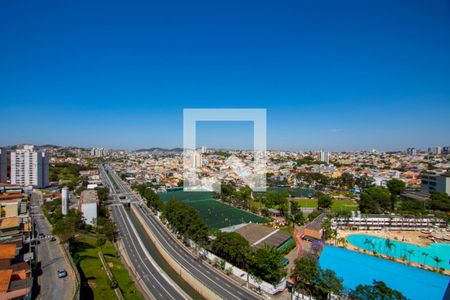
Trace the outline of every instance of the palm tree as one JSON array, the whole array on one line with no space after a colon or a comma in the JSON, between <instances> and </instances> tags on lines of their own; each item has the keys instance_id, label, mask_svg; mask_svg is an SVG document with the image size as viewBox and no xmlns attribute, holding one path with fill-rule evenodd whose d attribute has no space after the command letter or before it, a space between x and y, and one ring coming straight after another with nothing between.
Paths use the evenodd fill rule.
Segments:
<instances>
[{"instance_id":1,"label":"palm tree","mask_svg":"<svg viewBox=\"0 0 450 300\"><path fill-rule=\"evenodd\" d=\"M339 244L344 247L345 247L347 243L347 239L343 237L342 237L337 240L338 244Z\"/></svg>"},{"instance_id":2,"label":"palm tree","mask_svg":"<svg viewBox=\"0 0 450 300\"><path fill-rule=\"evenodd\" d=\"M424 263L426 266L426 260L429 254L425 252L422 252L422 256L424 256Z\"/></svg>"},{"instance_id":3,"label":"palm tree","mask_svg":"<svg viewBox=\"0 0 450 300\"><path fill-rule=\"evenodd\" d=\"M438 269L438 267L439 263L443 261L443 260L436 256L434 256L431 258L435 261L436 265L436 269Z\"/></svg>"},{"instance_id":4,"label":"palm tree","mask_svg":"<svg viewBox=\"0 0 450 300\"><path fill-rule=\"evenodd\" d=\"M396 246L395 245L390 239L386 239L386 246L388 250L388 255L390 255L392 248Z\"/></svg>"},{"instance_id":5,"label":"palm tree","mask_svg":"<svg viewBox=\"0 0 450 300\"><path fill-rule=\"evenodd\" d=\"M364 244L368 244L371 249L372 252L374 252L374 245L373 241L368 239L367 237L364 242Z\"/></svg>"},{"instance_id":6,"label":"palm tree","mask_svg":"<svg viewBox=\"0 0 450 300\"><path fill-rule=\"evenodd\" d=\"M411 256L414 252L414 250L410 249L411 250L407 250L407 251L409 255L409 259L411 262Z\"/></svg>"}]
</instances>

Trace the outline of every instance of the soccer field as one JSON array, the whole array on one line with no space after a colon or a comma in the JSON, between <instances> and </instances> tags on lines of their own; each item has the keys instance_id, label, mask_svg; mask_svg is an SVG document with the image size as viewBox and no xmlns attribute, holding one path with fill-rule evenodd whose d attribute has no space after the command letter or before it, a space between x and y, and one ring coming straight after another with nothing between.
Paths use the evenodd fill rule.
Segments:
<instances>
[{"instance_id":1,"label":"soccer field","mask_svg":"<svg viewBox=\"0 0 450 300\"><path fill-rule=\"evenodd\" d=\"M206 223L211 228L222 228L243 223L251 222L256 223L263 223L269 221L266 219L258 216L236 208L217 201L213 197L213 193L205 192L190 192L176 191L174 192L167 192L158 194L162 201L168 201L172 199L180 200L184 202L197 210Z\"/></svg>"},{"instance_id":2,"label":"soccer field","mask_svg":"<svg viewBox=\"0 0 450 300\"><path fill-rule=\"evenodd\" d=\"M334 211L339 211L346 210L350 211L359 209L357 203L351 200L333 200L331 209ZM299 206L306 208L317 208L317 204L318 200L316 199L303 199L301 200L292 200L290 201L294 201L299 204Z\"/></svg>"}]
</instances>

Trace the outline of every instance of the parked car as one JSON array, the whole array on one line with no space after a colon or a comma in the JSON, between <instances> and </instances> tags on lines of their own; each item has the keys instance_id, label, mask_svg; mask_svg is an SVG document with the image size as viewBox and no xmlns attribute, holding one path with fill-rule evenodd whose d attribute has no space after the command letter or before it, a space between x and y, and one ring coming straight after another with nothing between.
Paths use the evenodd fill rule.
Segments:
<instances>
[{"instance_id":1,"label":"parked car","mask_svg":"<svg viewBox=\"0 0 450 300\"><path fill-rule=\"evenodd\" d=\"M67 276L67 273L65 269L59 269L57 270L58 278L63 278Z\"/></svg>"},{"instance_id":2,"label":"parked car","mask_svg":"<svg viewBox=\"0 0 450 300\"><path fill-rule=\"evenodd\" d=\"M50 238L50 242L51 240L52 242L57 240L56 239L54 236L51 236Z\"/></svg>"}]
</instances>

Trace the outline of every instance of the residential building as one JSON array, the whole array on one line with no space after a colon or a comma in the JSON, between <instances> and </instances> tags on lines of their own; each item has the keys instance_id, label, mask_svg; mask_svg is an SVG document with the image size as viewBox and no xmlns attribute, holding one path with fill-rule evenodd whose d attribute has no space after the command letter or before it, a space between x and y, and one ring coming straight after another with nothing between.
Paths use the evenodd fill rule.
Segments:
<instances>
[{"instance_id":1,"label":"residential building","mask_svg":"<svg viewBox=\"0 0 450 300\"><path fill-rule=\"evenodd\" d=\"M4 218L17 217L20 215L26 214L27 210L26 205L27 207L27 196L26 196L20 192L9 192L7 193L0 193L0 218Z\"/></svg>"},{"instance_id":2,"label":"residential building","mask_svg":"<svg viewBox=\"0 0 450 300\"><path fill-rule=\"evenodd\" d=\"M443 149L442 153L445 154L450 154L450 146L446 146L444 147L443 148Z\"/></svg>"},{"instance_id":3,"label":"residential building","mask_svg":"<svg viewBox=\"0 0 450 300\"><path fill-rule=\"evenodd\" d=\"M0 299L31 299L31 295L33 282L31 268L29 264L19 259L20 254L15 243L8 243L6 244L0 244Z\"/></svg>"},{"instance_id":4,"label":"residential building","mask_svg":"<svg viewBox=\"0 0 450 300\"><path fill-rule=\"evenodd\" d=\"M320 161L325 163L328 164L330 160L330 153L328 152L320 151Z\"/></svg>"},{"instance_id":5,"label":"residential building","mask_svg":"<svg viewBox=\"0 0 450 300\"><path fill-rule=\"evenodd\" d=\"M441 146L437 146L437 147L428 148L428 152L431 154L433 154L437 155L442 154L442 150L443 150Z\"/></svg>"},{"instance_id":6,"label":"residential building","mask_svg":"<svg viewBox=\"0 0 450 300\"><path fill-rule=\"evenodd\" d=\"M104 148L92 148L91 151L91 156L100 157L106 156L108 154L108 150Z\"/></svg>"},{"instance_id":7,"label":"residential building","mask_svg":"<svg viewBox=\"0 0 450 300\"><path fill-rule=\"evenodd\" d=\"M85 223L94 226L96 226L97 218L98 196L96 190L86 190L81 193L79 204L79 211L81 211L83 215Z\"/></svg>"},{"instance_id":8,"label":"residential building","mask_svg":"<svg viewBox=\"0 0 450 300\"><path fill-rule=\"evenodd\" d=\"M437 192L446 193L450 196L450 173L443 173L441 174L429 172L424 172L421 176L421 187L422 191L429 192L429 193L433 192Z\"/></svg>"},{"instance_id":9,"label":"residential building","mask_svg":"<svg viewBox=\"0 0 450 300\"><path fill-rule=\"evenodd\" d=\"M67 187L63 187L65 188L62 188L61 196L62 206L62 213L63 215L67 215L68 214L69 206L69 198L70 200L69 190Z\"/></svg>"},{"instance_id":10,"label":"residential building","mask_svg":"<svg viewBox=\"0 0 450 300\"><path fill-rule=\"evenodd\" d=\"M407 150L407 154L411 156L416 156L417 154L417 149L415 148L408 148Z\"/></svg>"},{"instance_id":11,"label":"residential building","mask_svg":"<svg viewBox=\"0 0 450 300\"><path fill-rule=\"evenodd\" d=\"M18 184L24 186L31 186L37 188L43 188L49 186L49 158L47 153L34 151L34 146L30 145L24 145L22 149L18 149L15 151L11 152L11 184Z\"/></svg>"},{"instance_id":12,"label":"residential building","mask_svg":"<svg viewBox=\"0 0 450 300\"><path fill-rule=\"evenodd\" d=\"M0 183L6 183L7 181L7 152L6 148L0 148Z\"/></svg>"}]
</instances>

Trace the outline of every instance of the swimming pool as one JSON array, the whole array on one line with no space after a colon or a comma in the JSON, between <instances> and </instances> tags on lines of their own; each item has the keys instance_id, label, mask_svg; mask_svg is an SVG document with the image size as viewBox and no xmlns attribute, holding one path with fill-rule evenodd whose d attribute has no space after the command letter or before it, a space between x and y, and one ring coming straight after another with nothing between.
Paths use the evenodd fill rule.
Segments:
<instances>
[{"instance_id":1,"label":"swimming pool","mask_svg":"<svg viewBox=\"0 0 450 300\"><path fill-rule=\"evenodd\" d=\"M450 270L450 244L438 243L431 244L427 247L423 247L410 244L393 240L390 240L390 247L388 247L388 243L386 239L367 235L352 235L348 237L348 242L353 245L371 252L374 251L380 254L392 256L396 258L403 259L433 267L443 268L449 270Z\"/></svg>"},{"instance_id":2,"label":"swimming pool","mask_svg":"<svg viewBox=\"0 0 450 300\"><path fill-rule=\"evenodd\" d=\"M336 274L344 280L344 285L346 289L353 289L359 284L372 284L373 280L383 281L390 287L399 291L408 298L414 300L428 300L443 299L449 280L448 276L394 262L369 255L331 246L326 246L320 256L319 263L322 268L330 269L336 272Z\"/></svg>"}]
</instances>

